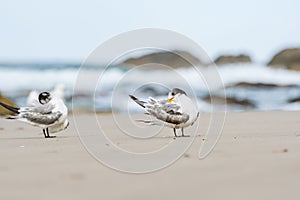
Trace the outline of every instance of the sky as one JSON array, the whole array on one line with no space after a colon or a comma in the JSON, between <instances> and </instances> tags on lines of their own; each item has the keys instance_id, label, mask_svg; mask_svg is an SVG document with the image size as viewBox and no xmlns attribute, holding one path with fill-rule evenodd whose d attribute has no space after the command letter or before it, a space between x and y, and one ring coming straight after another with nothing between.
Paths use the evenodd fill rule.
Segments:
<instances>
[{"instance_id":1,"label":"sky","mask_svg":"<svg viewBox=\"0 0 300 200\"><path fill-rule=\"evenodd\" d=\"M197 1L153 0L149 1L137 0L118 1L114 0L87 0L83 1L67 0L51 0L46 1L40 0L0 0L0 61L28 61L81 62L100 44L114 36L127 31L142 28L159 28L172 30L185 35L196 42L213 58L221 54L236 53L247 53L256 61L262 63L267 62L275 53L284 48L300 46L300 1L294 0L280 0L276 1L266 0L251 0L247 1L235 0L215 1L217 0Z\"/></svg>"}]
</instances>

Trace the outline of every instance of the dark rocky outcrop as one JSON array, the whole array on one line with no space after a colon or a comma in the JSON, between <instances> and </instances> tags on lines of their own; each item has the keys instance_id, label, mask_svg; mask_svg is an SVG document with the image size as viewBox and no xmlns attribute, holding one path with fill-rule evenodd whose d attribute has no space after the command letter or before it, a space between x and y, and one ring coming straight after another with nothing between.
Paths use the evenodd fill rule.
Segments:
<instances>
[{"instance_id":1,"label":"dark rocky outcrop","mask_svg":"<svg viewBox=\"0 0 300 200\"><path fill-rule=\"evenodd\" d=\"M282 87L282 88L284 87L288 88L289 87L297 87L297 85L290 84L286 85L280 85L272 83L254 83L244 82L240 82L233 85L229 85L225 87L227 88L238 87L262 87L266 88L267 86L267 88Z\"/></svg>"},{"instance_id":2,"label":"dark rocky outcrop","mask_svg":"<svg viewBox=\"0 0 300 200\"><path fill-rule=\"evenodd\" d=\"M15 105L11 100L0 93L0 102L2 102L8 105L15 106ZM9 111L1 106L0 107L0 115L7 115L14 114L10 111Z\"/></svg>"},{"instance_id":3,"label":"dark rocky outcrop","mask_svg":"<svg viewBox=\"0 0 300 200\"><path fill-rule=\"evenodd\" d=\"M179 51L167 52L163 51L165 52L158 52L152 53L138 57L134 58L130 58L122 62L124 63L121 64L127 65L131 65L135 66L147 64L152 63L156 63L174 68L183 67L188 67L193 65L187 61L190 61L198 65L203 65L202 61L201 60L190 53L185 51Z\"/></svg>"},{"instance_id":4,"label":"dark rocky outcrop","mask_svg":"<svg viewBox=\"0 0 300 200\"><path fill-rule=\"evenodd\" d=\"M239 105L249 107L255 107L255 104L252 102L246 99L240 99L233 97L225 97L213 95L211 98L209 95L201 99L204 100L206 102L213 104L226 104L224 103L231 105Z\"/></svg>"},{"instance_id":5,"label":"dark rocky outcrop","mask_svg":"<svg viewBox=\"0 0 300 200\"><path fill-rule=\"evenodd\" d=\"M292 70L300 70L300 48L288 48L290 49L285 49L279 52L273 56L273 57L268 63L269 66L278 67L285 67Z\"/></svg>"},{"instance_id":6,"label":"dark rocky outcrop","mask_svg":"<svg viewBox=\"0 0 300 200\"><path fill-rule=\"evenodd\" d=\"M296 98L289 99L288 102L289 103L297 103L298 102L299 104L300 100L300 97L296 97Z\"/></svg>"},{"instance_id":7,"label":"dark rocky outcrop","mask_svg":"<svg viewBox=\"0 0 300 200\"><path fill-rule=\"evenodd\" d=\"M218 57L214 60L214 63L217 65L229 64L236 63L251 63L252 61L251 57L248 55L242 54L238 54L240 55L222 55Z\"/></svg>"}]
</instances>

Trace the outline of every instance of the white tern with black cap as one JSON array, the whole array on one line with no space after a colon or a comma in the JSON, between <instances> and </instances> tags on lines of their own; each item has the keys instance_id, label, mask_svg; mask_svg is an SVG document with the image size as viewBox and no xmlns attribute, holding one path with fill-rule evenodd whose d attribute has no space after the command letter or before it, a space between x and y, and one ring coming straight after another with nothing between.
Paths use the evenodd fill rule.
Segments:
<instances>
[{"instance_id":1,"label":"white tern with black cap","mask_svg":"<svg viewBox=\"0 0 300 200\"><path fill-rule=\"evenodd\" d=\"M49 92L43 92L38 95L38 100L34 101L30 107L19 107L21 108L10 106L1 102L0 101L0 105L16 114L7 118L9 119L13 119L27 123L34 126L41 127L43 131L45 138L51 138L56 136L50 136L49 133L55 133L61 131L65 129L69 126L69 122L67 118L68 110L62 99L50 94Z\"/></svg>"},{"instance_id":2,"label":"white tern with black cap","mask_svg":"<svg viewBox=\"0 0 300 200\"><path fill-rule=\"evenodd\" d=\"M183 128L193 125L199 116L199 113L197 107L191 99L187 95L184 91L178 88L173 88L169 93L167 100L157 100L151 97L149 97L146 101L142 101L132 95L129 95L131 99L144 108L148 112L146 113L156 118L153 120L138 120L151 125L159 125L164 124L169 127L173 128L174 134L177 138L176 129L181 129L182 133L181 137L188 136L184 134Z\"/></svg>"}]
</instances>

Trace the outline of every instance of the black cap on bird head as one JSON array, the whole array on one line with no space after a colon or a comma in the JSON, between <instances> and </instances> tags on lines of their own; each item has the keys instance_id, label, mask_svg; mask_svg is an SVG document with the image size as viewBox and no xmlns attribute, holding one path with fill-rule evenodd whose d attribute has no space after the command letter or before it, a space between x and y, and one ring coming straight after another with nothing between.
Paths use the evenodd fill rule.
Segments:
<instances>
[{"instance_id":1,"label":"black cap on bird head","mask_svg":"<svg viewBox=\"0 0 300 200\"><path fill-rule=\"evenodd\" d=\"M177 94L185 94L186 96L186 93L181 89L177 88L173 88L171 91L171 95L174 96Z\"/></svg>"},{"instance_id":2,"label":"black cap on bird head","mask_svg":"<svg viewBox=\"0 0 300 200\"><path fill-rule=\"evenodd\" d=\"M44 92L40 93L38 98L40 103L43 104L44 104L48 103L51 99L50 93L48 92Z\"/></svg>"},{"instance_id":3,"label":"black cap on bird head","mask_svg":"<svg viewBox=\"0 0 300 200\"><path fill-rule=\"evenodd\" d=\"M177 88L173 88L169 93L167 101L168 99L169 103L170 101L171 103L177 94L181 95L182 94L186 95L186 93L181 89Z\"/></svg>"}]
</instances>

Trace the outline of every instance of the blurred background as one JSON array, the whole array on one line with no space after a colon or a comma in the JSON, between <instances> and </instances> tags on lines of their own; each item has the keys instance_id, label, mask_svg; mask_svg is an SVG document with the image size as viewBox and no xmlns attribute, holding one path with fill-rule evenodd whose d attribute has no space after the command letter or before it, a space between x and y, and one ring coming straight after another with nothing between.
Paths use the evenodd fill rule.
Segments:
<instances>
[{"instance_id":1,"label":"blurred background","mask_svg":"<svg viewBox=\"0 0 300 200\"><path fill-rule=\"evenodd\" d=\"M106 1L90 0L77 2L71 1L43 1L33 0L23 1L11 0L1 2L0 22L1 26L0 37L0 100L6 102L20 106L24 106L31 91L59 91L62 95L70 108L74 99L74 108L89 110L95 107L97 111L110 111L112 107L111 103L112 89L128 70L145 63L155 63L167 65L186 78L196 93L199 109L203 111L211 111L211 98L215 98L213 102L217 108L223 109L225 99L229 111L258 110L300 110L300 14L299 10L300 2L295 0L275 1L268 0L256 1L240 1L236 0L220 1L186 1L179 3L167 0L163 1L154 0L150 1ZM124 32L145 27L151 27L171 30L185 35L200 45L206 52L210 60L199 58L190 51L170 44L171 52L155 51L148 51L127 57L112 67L106 74L107 78L101 90L96 93L94 101L94 90L84 86L81 91L72 92L79 67L96 47L114 36ZM214 63L218 66L218 70L226 91L226 97L221 91L223 86L216 87L213 91L208 91L202 84L198 84L198 78L191 69L189 63L184 62L177 56L176 51L196 61L204 76L209 73ZM143 76L162 76L170 82L169 87L180 87L180 83L162 69L149 67L146 74L142 69L138 74L139 80L132 79L132 84L140 84ZM155 85L140 88L138 95L145 98L148 96L163 97L168 91L166 87ZM87 67L85 71L87 77L92 74L102 73L105 66L97 65ZM111 59L108 51L107 58L103 57L103 64ZM121 106L116 110L123 111Z\"/></svg>"}]
</instances>

